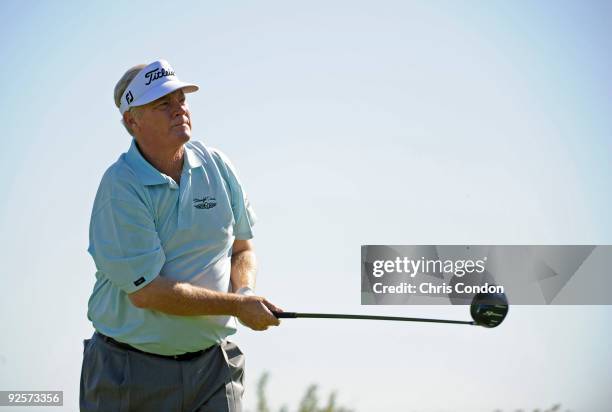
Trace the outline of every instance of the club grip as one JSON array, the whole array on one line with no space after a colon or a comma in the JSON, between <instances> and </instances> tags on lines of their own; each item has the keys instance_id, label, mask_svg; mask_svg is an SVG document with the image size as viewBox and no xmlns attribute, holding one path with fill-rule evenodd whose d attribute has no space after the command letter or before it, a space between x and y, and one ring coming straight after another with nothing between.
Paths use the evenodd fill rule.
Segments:
<instances>
[{"instance_id":1,"label":"club grip","mask_svg":"<svg viewBox=\"0 0 612 412\"><path fill-rule=\"evenodd\" d=\"M276 318L297 318L297 313L295 312L278 312L274 311L272 312Z\"/></svg>"}]
</instances>

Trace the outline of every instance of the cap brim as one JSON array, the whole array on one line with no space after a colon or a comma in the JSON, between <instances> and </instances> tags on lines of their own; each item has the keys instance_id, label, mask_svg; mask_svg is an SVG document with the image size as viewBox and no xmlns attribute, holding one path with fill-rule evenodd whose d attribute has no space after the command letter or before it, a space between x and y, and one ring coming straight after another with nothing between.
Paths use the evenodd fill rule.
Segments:
<instances>
[{"instance_id":1,"label":"cap brim","mask_svg":"<svg viewBox=\"0 0 612 412\"><path fill-rule=\"evenodd\" d=\"M140 106L147 104L162 97L179 89L183 89L185 93L190 93L195 92L199 90L198 86L194 84L186 83L176 80L171 80L161 84L150 90L130 104L131 107Z\"/></svg>"}]
</instances>

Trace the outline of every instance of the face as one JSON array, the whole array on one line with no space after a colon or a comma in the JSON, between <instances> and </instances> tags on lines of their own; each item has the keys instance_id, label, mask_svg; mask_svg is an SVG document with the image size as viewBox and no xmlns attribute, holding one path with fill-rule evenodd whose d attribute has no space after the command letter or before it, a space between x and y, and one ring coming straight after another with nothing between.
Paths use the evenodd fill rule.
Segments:
<instances>
[{"instance_id":1,"label":"face","mask_svg":"<svg viewBox=\"0 0 612 412\"><path fill-rule=\"evenodd\" d=\"M190 139L191 135L191 126L190 113L186 101L184 92L179 89L152 102L126 113L126 120L132 129L139 143L160 149L171 149L179 147Z\"/></svg>"}]
</instances>

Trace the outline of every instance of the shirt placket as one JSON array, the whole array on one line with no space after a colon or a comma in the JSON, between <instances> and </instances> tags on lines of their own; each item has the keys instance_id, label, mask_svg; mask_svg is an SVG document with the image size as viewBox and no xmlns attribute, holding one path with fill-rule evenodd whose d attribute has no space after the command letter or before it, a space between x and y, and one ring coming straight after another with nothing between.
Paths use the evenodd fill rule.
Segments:
<instances>
[{"instance_id":1,"label":"shirt placket","mask_svg":"<svg viewBox=\"0 0 612 412\"><path fill-rule=\"evenodd\" d=\"M193 199L192 188L191 169L186 169L181 176L181 183L179 188L180 190L178 204L178 229L184 229L192 225L193 217Z\"/></svg>"}]
</instances>

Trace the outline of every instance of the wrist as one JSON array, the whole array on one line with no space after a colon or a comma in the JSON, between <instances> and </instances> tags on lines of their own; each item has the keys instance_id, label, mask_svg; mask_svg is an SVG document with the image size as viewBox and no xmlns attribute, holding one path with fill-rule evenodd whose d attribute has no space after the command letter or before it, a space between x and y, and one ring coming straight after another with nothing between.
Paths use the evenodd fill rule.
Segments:
<instances>
[{"instance_id":1,"label":"wrist","mask_svg":"<svg viewBox=\"0 0 612 412\"><path fill-rule=\"evenodd\" d=\"M234 293L236 293L243 296L255 296L254 290L252 288L248 286L245 286L240 288Z\"/></svg>"},{"instance_id":2,"label":"wrist","mask_svg":"<svg viewBox=\"0 0 612 412\"><path fill-rule=\"evenodd\" d=\"M232 295L229 296L233 296L233 313L232 315L239 318L242 314L246 298L244 295L240 295L236 293Z\"/></svg>"}]
</instances>

